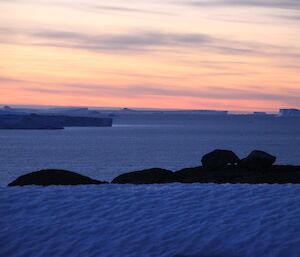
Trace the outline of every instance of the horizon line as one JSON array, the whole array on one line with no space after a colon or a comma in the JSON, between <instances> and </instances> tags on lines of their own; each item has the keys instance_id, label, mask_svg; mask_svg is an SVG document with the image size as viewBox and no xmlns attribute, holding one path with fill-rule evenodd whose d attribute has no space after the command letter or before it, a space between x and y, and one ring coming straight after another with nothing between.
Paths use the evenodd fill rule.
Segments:
<instances>
[{"instance_id":1,"label":"horizon line","mask_svg":"<svg viewBox=\"0 0 300 257\"><path fill-rule=\"evenodd\" d=\"M2 107L6 107L5 106L18 108L82 108L95 109L112 110L116 110L129 109L141 111L195 111L226 111L230 114L249 114L257 112L261 113L272 114L278 114L280 110L281 109L296 109L298 108L280 108L276 111L265 111L255 110L243 111L237 110L215 109L197 109L175 108L165 108L143 107L130 107L122 106L124 107L102 106L97 106L65 105L48 105L26 104L6 104L0 103L1 108Z\"/></svg>"}]
</instances>

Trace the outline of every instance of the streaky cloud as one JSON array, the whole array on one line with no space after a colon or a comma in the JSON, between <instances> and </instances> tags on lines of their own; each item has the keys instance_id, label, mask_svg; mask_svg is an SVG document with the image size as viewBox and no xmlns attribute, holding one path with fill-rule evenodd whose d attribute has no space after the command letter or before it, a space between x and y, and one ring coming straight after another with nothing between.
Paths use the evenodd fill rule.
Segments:
<instances>
[{"instance_id":1,"label":"streaky cloud","mask_svg":"<svg viewBox=\"0 0 300 257\"><path fill-rule=\"evenodd\" d=\"M177 16L179 15L174 13L161 11L150 10L135 8L124 7L120 6L104 5L87 5L85 6L91 10L98 11L106 11L120 13L133 13L140 14L159 15L173 16Z\"/></svg>"},{"instance_id":2,"label":"streaky cloud","mask_svg":"<svg viewBox=\"0 0 300 257\"><path fill-rule=\"evenodd\" d=\"M181 52L185 54L196 50L230 56L255 56L272 58L275 57L282 57L295 60L299 58L299 48L293 47L288 47L258 42L244 41L231 38L219 37L204 33L191 33L155 31L132 30L121 33L93 33L54 29L22 29L0 27L1 34L0 37L0 43L22 45L28 45L40 47L49 47L71 49L75 49L100 53L119 54L126 54L124 55L155 53L176 54Z\"/></svg>"},{"instance_id":3,"label":"streaky cloud","mask_svg":"<svg viewBox=\"0 0 300 257\"><path fill-rule=\"evenodd\" d=\"M297 22L300 22L300 14L276 14L278 15L273 15L273 17L292 21L299 23Z\"/></svg>"},{"instance_id":4,"label":"streaky cloud","mask_svg":"<svg viewBox=\"0 0 300 257\"><path fill-rule=\"evenodd\" d=\"M27 82L26 80L18 79L4 76L0 76L0 84L1 82L0 86L1 86L6 83L23 83Z\"/></svg>"},{"instance_id":5,"label":"streaky cloud","mask_svg":"<svg viewBox=\"0 0 300 257\"><path fill-rule=\"evenodd\" d=\"M85 46L97 49L97 48L118 50L117 49L145 48L149 46L165 46L172 45L170 46L190 45L194 45L208 43L212 42L213 39L209 36L205 34L190 34L166 33L151 31L143 31L131 33L119 34L103 34L99 35L95 34L79 33L66 31L52 30L43 30L32 33L32 36L38 38L54 40L61 40L80 43Z\"/></svg>"},{"instance_id":6,"label":"streaky cloud","mask_svg":"<svg viewBox=\"0 0 300 257\"><path fill-rule=\"evenodd\" d=\"M144 53L148 51L175 51L176 49L189 50L192 48L228 55L256 55L263 54L264 49L274 49L275 46L250 42L246 42L215 37L204 33L169 33L158 31L128 31L127 33L119 34L93 34L56 30L51 30L45 29L31 32L27 35L37 40L32 42L33 45L53 47L70 48L93 51L116 53Z\"/></svg>"},{"instance_id":7,"label":"streaky cloud","mask_svg":"<svg viewBox=\"0 0 300 257\"><path fill-rule=\"evenodd\" d=\"M96 1L93 2L89 1L75 1L71 3L65 0L48 1L28 0L0 0L0 3L11 4L15 3L22 4L40 5L45 6L51 6L60 7L77 10L82 11L105 12L114 13L118 15L122 13L125 14L152 15L175 16L179 15L173 12L159 10L158 8L152 9L152 10L145 8L128 7L128 1L123 4L119 2L107 4L100 4Z\"/></svg>"},{"instance_id":8,"label":"streaky cloud","mask_svg":"<svg viewBox=\"0 0 300 257\"><path fill-rule=\"evenodd\" d=\"M131 30L120 33L101 33L97 32L93 33L68 30L50 29L46 28L32 29L21 29L1 26L0 29L1 33L0 38L0 43L9 44L37 46L38 47L48 47L68 49L74 49L98 53L104 53L114 55L132 55L161 54L167 55L169 60L171 56L175 56L178 63L178 54L183 53L185 57L191 52L196 51L224 55L241 57L248 56L255 56L261 58L282 58L281 63L285 66L288 59L290 65L298 61L300 57L299 53L300 49L295 46L284 46L266 43L251 41L245 41L229 38L215 36L205 33L192 33L155 31ZM216 65L209 62L208 66ZM186 60L179 61L184 64Z\"/></svg>"},{"instance_id":9,"label":"streaky cloud","mask_svg":"<svg viewBox=\"0 0 300 257\"><path fill-rule=\"evenodd\" d=\"M285 1L279 0L208 0L196 0L192 1L181 1L181 3L195 6L204 7L249 7L266 8L270 8L289 9L300 9L300 1L298 0L283 0Z\"/></svg>"}]
</instances>

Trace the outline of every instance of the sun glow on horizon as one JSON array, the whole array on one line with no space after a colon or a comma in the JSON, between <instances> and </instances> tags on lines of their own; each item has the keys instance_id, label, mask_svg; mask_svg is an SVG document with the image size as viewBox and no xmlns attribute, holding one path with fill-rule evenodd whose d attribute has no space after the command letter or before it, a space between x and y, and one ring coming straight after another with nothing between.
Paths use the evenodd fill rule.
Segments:
<instances>
[{"instance_id":1,"label":"sun glow on horizon","mask_svg":"<svg viewBox=\"0 0 300 257\"><path fill-rule=\"evenodd\" d=\"M56 105L67 106L160 108L173 109L205 109L251 111L249 110L275 111L281 108L300 108L300 45L300 30L299 5L292 5L293 0L278 4L266 0L258 1L212 1L173 1L161 0L150 4L147 0L126 2L115 0L109 2L90 0L69 0L49 1L25 0L15 1L0 1L1 18L0 53L0 104Z\"/></svg>"}]
</instances>

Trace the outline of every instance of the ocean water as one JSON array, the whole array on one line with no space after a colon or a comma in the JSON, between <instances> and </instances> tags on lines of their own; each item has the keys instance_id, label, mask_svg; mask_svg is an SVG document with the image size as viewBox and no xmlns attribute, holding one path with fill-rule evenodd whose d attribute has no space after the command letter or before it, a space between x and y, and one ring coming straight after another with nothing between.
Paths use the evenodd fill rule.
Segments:
<instances>
[{"instance_id":1,"label":"ocean water","mask_svg":"<svg viewBox=\"0 0 300 257\"><path fill-rule=\"evenodd\" d=\"M121 173L145 168L158 167L174 170L199 165L202 155L217 148L232 149L242 158L255 149L261 149L277 156L277 163L286 164L300 164L300 118L292 118L264 117L243 115L237 116L214 116L154 114L152 115L125 115L115 118L113 128L68 128L64 130L43 131L5 130L0 130L0 186L4 186L21 174L47 168L56 168L72 170L98 179L111 181L116 175Z\"/></svg>"}]
</instances>

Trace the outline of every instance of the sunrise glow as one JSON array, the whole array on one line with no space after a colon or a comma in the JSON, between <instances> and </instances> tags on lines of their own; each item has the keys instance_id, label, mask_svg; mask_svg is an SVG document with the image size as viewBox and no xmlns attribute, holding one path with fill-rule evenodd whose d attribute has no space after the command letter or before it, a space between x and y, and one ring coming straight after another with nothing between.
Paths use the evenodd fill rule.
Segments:
<instances>
[{"instance_id":1,"label":"sunrise glow","mask_svg":"<svg viewBox=\"0 0 300 257\"><path fill-rule=\"evenodd\" d=\"M300 6L297 1L255 1L211 1L167 0L155 1L135 0L131 1L61 0L56 1L46 0L7 0L0 2L0 104L13 104L106 107L156 108L185 109L218 109L247 111L256 110L275 112L280 108L300 108L300 18L299 14Z\"/></svg>"}]
</instances>

